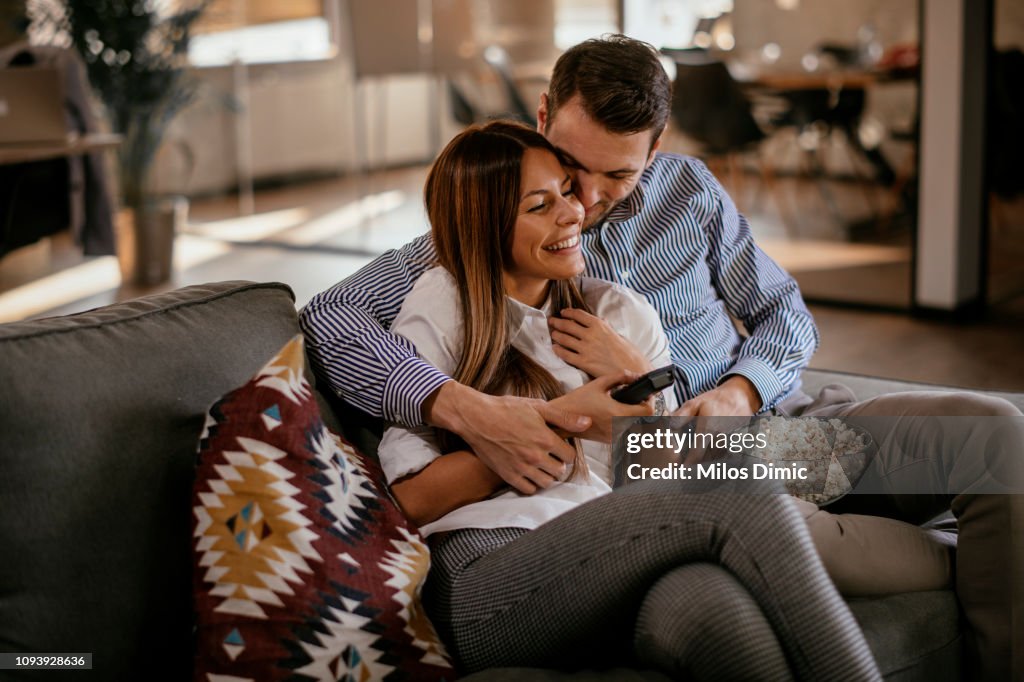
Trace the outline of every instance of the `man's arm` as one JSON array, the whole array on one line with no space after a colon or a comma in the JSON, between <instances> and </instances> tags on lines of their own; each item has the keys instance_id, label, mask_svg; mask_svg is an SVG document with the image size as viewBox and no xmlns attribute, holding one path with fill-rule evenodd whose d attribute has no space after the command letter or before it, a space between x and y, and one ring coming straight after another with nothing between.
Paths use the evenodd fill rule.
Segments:
<instances>
[{"instance_id":1,"label":"man's arm","mask_svg":"<svg viewBox=\"0 0 1024 682\"><path fill-rule=\"evenodd\" d=\"M388 331L407 296L420 276L434 264L435 254L430 236L424 235L398 249L386 252L351 276L315 296L298 314L312 366L318 378L327 383L335 394L369 414L406 425L422 424L422 403L450 378L418 357L413 343Z\"/></svg>"},{"instance_id":2,"label":"man's arm","mask_svg":"<svg viewBox=\"0 0 1024 682\"><path fill-rule=\"evenodd\" d=\"M714 284L730 313L742 321L749 335L740 348L735 364L723 377L719 386L723 395L714 395L716 389L705 394L705 400L720 401L724 404L750 404L754 412L771 409L799 377L819 343L818 331L793 278L764 253L755 243L747 219L739 213L731 199L711 173L701 165L699 170L713 199L712 209L705 217L704 225L709 241L709 264Z\"/></svg>"},{"instance_id":3,"label":"man's arm","mask_svg":"<svg viewBox=\"0 0 1024 682\"><path fill-rule=\"evenodd\" d=\"M428 235L381 256L350 277L312 299L299 314L314 372L341 398L369 413L409 427L428 423L459 434L487 466L521 492L531 493L552 483L564 473L562 462L572 455L572 449L548 424L575 433L590 427L589 418L571 414L544 402L506 396L489 396L452 381L448 375L420 357L413 342L389 331L417 280L434 264L434 249ZM424 349L424 357L436 357L436 350Z\"/></svg>"}]
</instances>

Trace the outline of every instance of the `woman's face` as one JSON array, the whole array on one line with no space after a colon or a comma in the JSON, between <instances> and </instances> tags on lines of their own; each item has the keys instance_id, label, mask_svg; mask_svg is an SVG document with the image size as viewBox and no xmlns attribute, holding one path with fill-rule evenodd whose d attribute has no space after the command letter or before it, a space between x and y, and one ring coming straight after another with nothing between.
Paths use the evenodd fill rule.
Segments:
<instances>
[{"instance_id":1,"label":"woman's face","mask_svg":"<svg viewBox=\"0 0 1024 682\"><path fill-rule=\"evenodd\" d=\"M505 290L508 295L528 305L539 306L546 297L550 280L569 279L582 273L584 265L579 239L584 211L581 204L572 192L571 179L556 157L547 150L531 148L524 152L521 173L521 192L511 248L511 264L507 266L504 275Z\"/></svg>"}]
</instances>

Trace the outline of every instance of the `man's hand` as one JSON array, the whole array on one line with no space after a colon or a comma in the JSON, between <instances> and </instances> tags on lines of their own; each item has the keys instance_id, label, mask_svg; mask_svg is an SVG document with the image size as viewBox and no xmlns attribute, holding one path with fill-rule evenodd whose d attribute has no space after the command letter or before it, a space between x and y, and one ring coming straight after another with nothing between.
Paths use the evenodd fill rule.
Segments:
<instances>
[{"instance_id":1,"label":"man's hand","mask_svg":"<svg viewBox=\"0 0 1024 682\"><path fill-rule=\"evenodd\" d=\"M612 399L609 393L617 387L638 379L639 375L629 372L619 372L594 379L583 386L550 401L550 405L559 407L567 412L589 416L592 421L592 427L579 435L583 438L608 443L612 441L612 418L617 416L626 417L635 417L648 416L654 414L653 398L636 405L628 405Z\"/></svg>"},{"instance_id":2,"label":"man's hand","mask_svg":"<svg viewBox=\"0 0 1024 682\"><path fill-rule=\"evenodd\" d=\"M525 494L532 494L563 479L576 455L574 448L547 425L571 434L583 432L591 426L591 418L568 412L559 406L540 400L506 396L491 396L449 380L424 403L423 413L426 423L457 433L467 444L480 460L512 487Z\"/></svg>"},{"instance_id":3,"label":"man's hand","mask_svg":"<svg viewBox=\"0 0 1024 682\"><path fill-rule=\"evenodd\" d=\"M673 416L704 416L708 417L731 416L751 416L760 410L762 404L760 396L751 381L742 375L732 375L717 387L693 398L685 403L674 412Z\"/></svg>"},{"instance_id":4,"label":"man's hand","mask_svg":"<svg viewBox=\"0 0 1024 682\"><path fill-rule=\"evenodd\" d=\"M594 377L609 375L628 370L641 374L653 369L645 356L627 340L608 325L604 320L579 309L569 308L561 310L561 317L549 317L554 353L562 360Z\"/></svg>"}]
</instances>

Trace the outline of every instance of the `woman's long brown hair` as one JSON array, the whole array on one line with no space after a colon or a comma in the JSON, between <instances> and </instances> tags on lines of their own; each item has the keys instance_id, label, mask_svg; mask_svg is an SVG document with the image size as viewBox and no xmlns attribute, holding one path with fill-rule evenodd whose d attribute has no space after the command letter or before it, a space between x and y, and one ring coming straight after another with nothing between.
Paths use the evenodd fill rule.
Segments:
<instances>
[{"instance_id":1,"label":"woman's long brown hair","mask_svg":"<svg viewBox=\"0 0 1024 682\"><path fill-rule=\"evenodd\" d=\"M456 280L463 321L461 356L453 377L456 381L485 393L551 399L564 393L558 381L544 368L512 346L509 316L502 275L506 265L511 266L511 250L521 191L522 160L527 149L544 149L558 156L552 145L538 132L514 122L496 121L468 128L453 139L434 162L426 182L424 196L439 264ZM575 280L553 280L549 290L553 311L572 307L588 310ZM465 446L452 433L439 430L438 435L445 453ZM577 441L577 457L571 464L570 478L588 471Z\"/></svg>"}]
</instances>

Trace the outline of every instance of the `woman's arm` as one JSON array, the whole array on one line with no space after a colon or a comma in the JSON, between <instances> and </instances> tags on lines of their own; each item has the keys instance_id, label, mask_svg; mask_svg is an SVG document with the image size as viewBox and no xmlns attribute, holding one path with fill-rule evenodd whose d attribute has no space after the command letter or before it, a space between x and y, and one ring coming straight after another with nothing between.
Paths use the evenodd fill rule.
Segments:
<instances>
[{"instance_id":1,"label":"woman's arm","mask_svg":"<svg viewBox=\"0 0 1024 682\"><path fill-rule=\"evenodd\" d=\"M562 311L562 318L549 319L556 354L569 364L588 373L599 372L600 378L558 399L559 406L592 417L593 424L583 437L608 443L611 437L611 416L640 416L653 413L653 399L639 406L628 406L610 399L608 392L616 386L606 383L601 391L598 382L618 374L622 383L628 383L629 378L623 378L623 370L637 374L673 364L669 343L656 310L641 295L620 286L595 280L584 280L584 292L595 314L573 309ZM668 412L679 406L674 391L667 389L662 392ZM562 343L570 343L572 349Z\"/></svg>"},{"instance_id":2,"label":"woman's arm","mask_svg":"<svg viewBox=\"0 0 1024 682\"><path fill-rule=\"evenodd\" d=\"M595 377L626 370L641 374L672 363L668 340L657 312L643 296L624 287L608 282L584 278L582 286L592 313L568 307L549 319L554 352L565 362Z\"/></svg>"},{"instance_id":3,"label":"woman's arm","mask_svg":"<svg viewBox=\"0 0 1024 682\"><path fill-rule=\"evenodd\" d=\"M418 526L425 525L463 506L486 499L505 485L503 480L469 451L462 450L440 456L418 472L406 476L391 484L392 493L407 518Z\"/></svg>"},{"instance_id":4,"label":"woman's arm","mask_svg":"<svg viewBox=\"0 0 1024 682\"><path fill-rule=\"evenodd\" d=\"M606 321L581 309L567 308L549 319L554 352L560 359L592 376L600 376L624 370L642 374L655 369L650 360L640 348L616 330Z\"/></svg>"},{"instance_id":5,"label":"woman's arm","mask_svg":"<svg viewBox=\"0 0 1024 682\"><path fill-rule=\"evenodd\" d=\"M585 439L606 443L610 443L612 439L612 417L638 417L651 416L654 412L652 399L635 405L628 405L614 400L610 394L617 387L637 379L640 375L626 371L620 371L615 373L596 378L576 389L554 399L550 403L566 410L589 416L592 420L592 426L579 436Z\"/></svg>"}]
</instances>

